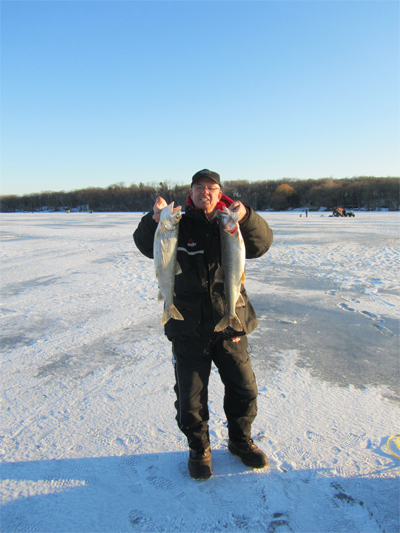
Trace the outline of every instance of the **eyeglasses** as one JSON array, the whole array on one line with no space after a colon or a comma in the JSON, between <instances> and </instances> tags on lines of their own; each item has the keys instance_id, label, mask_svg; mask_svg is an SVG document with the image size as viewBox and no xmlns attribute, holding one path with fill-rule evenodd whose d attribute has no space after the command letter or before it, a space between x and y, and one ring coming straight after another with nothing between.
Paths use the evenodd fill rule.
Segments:
<instances>
[{"instance_id":1,"label":"eyeglasses","mask_svg":"<svg viewBox=\"0 0 400 533\"><path fill-rule=\"evenodd\" d=\"M220 190L220 188L219 187L215 187L199 185L193 185L193 188L198 191L203 191L205 190L213 192Z\"/></svg>"}]
</instances>

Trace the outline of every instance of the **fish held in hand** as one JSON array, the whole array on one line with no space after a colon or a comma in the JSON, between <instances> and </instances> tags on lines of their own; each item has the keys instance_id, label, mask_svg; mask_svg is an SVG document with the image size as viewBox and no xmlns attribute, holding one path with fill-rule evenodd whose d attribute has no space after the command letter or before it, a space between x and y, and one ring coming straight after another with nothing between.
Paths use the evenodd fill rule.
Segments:
<instances>
[{"instance_id":1,"label":"fish held in hand","mask_svg":"<svg viewBox=\"0 0 400 533\"><path fill-rule=\"evenodd\" d=\"M159 291L158 300L164 300L164 309L161 322L163 325L171 318L178 320L183 320L184 318L175 306L173 302L175 279L175 275L180 274L181 269L177 261L177 250L179 226L179 222L181 218L181 206L174 207L174 202L162 209L160 216L160 220L157 227L154 239L154 247L153 247L156 277L158 282Z\"/></svg>"},{"instance_id":2,"label":"fish held in hand","mask_svg":"<svg viewBox=\"0 0 400 533\"><path fill-rule=\"evenodd\" d=\"M215 328L216 332L222 331L229 326L236 331L243 332L243 327L239 318L236 312L236 307L245 305L241 292L241 288L245 281L245 246L238 222L238 215L224 206L224 210L216 212L219 220L221 243L221 265L216 276L216 282L223 282L225 295L226 307L225 314Z\"/></svg>"}]
</instances>

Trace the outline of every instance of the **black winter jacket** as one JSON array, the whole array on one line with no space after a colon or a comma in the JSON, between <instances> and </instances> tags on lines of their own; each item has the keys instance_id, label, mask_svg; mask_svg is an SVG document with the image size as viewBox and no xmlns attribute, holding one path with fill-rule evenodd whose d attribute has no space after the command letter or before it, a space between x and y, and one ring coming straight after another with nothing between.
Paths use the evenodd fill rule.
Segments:
<instances>
[{"instance_id":1,"label":"black winter jacket","mask_svg":"<svg viewBox=\"0 0 400 533\"><path fill-rule=\"evenodd\" d=\"M178 251L177 260L183 272L175 277L175 292L174 303L184 317L183 321L171 319L164 325L167 338L202 336L213 339L215 326L225 313L224 283L215 283L215 275L221 263L221 247L218 220L209 221L203 211L188 205L179 223ZM272 244L273 234L266 221L251 208L247 206L247 216L241 221L240 226L246 249L246 259L261 257ZM153 258L153 244L157 223L152 219L152 210L142 218L133 236L136 246L147 258ZM246 334L254 330L257 325L256 313L248 299L246 290L241 288L245 306L236 310ZM224 332L234 337L240 334L228 328Z\"/></svg>"}]
</instances>

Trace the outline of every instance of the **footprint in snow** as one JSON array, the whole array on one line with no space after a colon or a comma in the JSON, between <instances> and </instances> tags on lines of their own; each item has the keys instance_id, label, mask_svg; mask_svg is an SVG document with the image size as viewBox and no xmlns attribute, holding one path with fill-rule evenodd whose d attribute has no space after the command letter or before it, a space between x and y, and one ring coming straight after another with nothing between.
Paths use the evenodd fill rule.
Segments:
<instances>
[{"instance_id":1,"label":"footprint in snow","mask_svg":"<svg viewBox=\"0 0 400 533\"><path fill-rule=\"evenodd\" d=\"M381 324L386 321L377 315L368 311L362 310L364 311L360 311L361 314L375 321L380 322L377 324L373 324L373 328L374 327L379 330L382 334L392 337L394 336L394 333L386 327Z\"/></svg>"},{"instance_id":2,"label":"footprint in snow","mask_svg":"<svg viewBox=\"0 0 400 533\"><path fill-rule=\"evenodd\" d=\"M374 324L373 327L377 328L380 332L381 333L388 336L393 337L394 335L394 333L384 326L380 324Z\"/></svg>"},{"instance_id":3,"label":"footprint in snow","mask_svg":"<svg viewBox=\"0 0 400 533\"><path fill-rule=\"evenodd\" d=\"M366 508L363 501L357 499L346 493L342 486L338 483L332 481L331 486L337 491L333 498L333 502L336 507L358 507L362 509L365 513L365 520L372 520L375 526L375 521L373 517L373 513Z\"/></svg>"},{"instance_id":4,"label":"footprint in snow","mask_svg":"<svg viewBox=\"0 0 400 533\"><path fill-rule=\"evenodd\" d=\"M155 530L155 526L153 521L151 517L145 515L139 510L132 510L129 514L128 518L130 523L131 528L135 531L142 532L148 531L153 533Z\"/></svg>"},{"instance_id":5,"label":"footprint in snow","mask_svg":"<svg viewBox=\"0 0 400 533\"><path fill-rule=\"evenodd\" d=\"M333 498L335 506L338 507L343 506L341 505L359 506L364 509L364 505L363 501L357 499L346 493L342 486L338 483L334 482L330 485L337 491Z\"/></svg>"},{"instance_id":6,"label":"footprint in snow","mask_svg":"<svg viewBox=\"0 0 400 533\"><path fill-rule=\"evenodd\" d=\"M236 529L241 530L251 531L250 522L251 524L251 518L248 516L240 514L233 513L231 516L231 520L233 523Z\"/></svg>"},{"instance_id":7,"label":"footprint in snow","mask_svg":"<svg viewBox=\"0 0 400 533\"><path fill-rule=\"evenodd\" d=\"M364 504L362 501L354 499L353 497L343 492L339 492L335 494L334 498L336 507L339 507L339 502L343 504L346 504L354 506L355 505L359 505L364 508Z\"/></svg>"},{"instance_id":8,"label":"footprint in snow","mask_svg":"<svg viewBox=\"0 0 400 533\"><path fill-rule=\"evenodd\" d=\"M354 447L361 448L365 448L369 440L364 437L353 433L350 433L345 435L343 439L340 442L340 444L341 448L345 449L356 448Z\"/></svg>"},{"instance_id":9,"label":"footprint in snow","mask_svg":"<svg viewBox=\"0 0 400 533\"><path fill-rule=\"evenodd\" d=\"M157 476L150 476L146 478L150 485L154 487L155 489L163 491L167 491L171 490L175 488L175 483L168 479L163 477Z\"/></svg>"},{"instance_id":10,"label":"footprint in snow","mask_svg":"<svg viewBox=\"0 0 400 533\"><path fill-rule=\"evenodd\" d=\"M337 307L344 310L352 312L356 312L354 311L356 310L350 307L345 303L341 303L340 305L339 303Z\"/></svg>"},{"instance_id":11,"label":"footprint in snow","mask_svg":"<svg viewBox=\"0 0 400 533\"><path fill-rule=\"evenodd\" d=\"M370 312L364 310L359 312L361 313L361 314L365 316L374 320L378 318L378 316Z\"/></svg>"},{"instance_id":12,"label":"footprint in snow","mask_svg":"<svg viewBox=\"0 0 400 533\"><path fill-rule=\"evenodd\" d=\"M307 431L306 434L307 438L311 441L313 442L320 443L325 441L325 438L321 435L315 433L311 431Z\"/></svg>"},{"instance_id":13,"label":"footprint in snow","mask_svg":"<svg viewBox=\"0 0 400 533\"><path fill-rule=\"evenodd\" d=\"M281 533L292 532L293 530L290 525L289 519L285 513L274 513L273 517L274 519L269 523L267 531L269 533Z\"/></svg>"},{"instance_id":14,"label":"footprint in snow","mask_svg":"<svg viewBox=\"0 0 400 533\"><path fill-rule=\"evenodd\" d=\"M137 456L123 456L122 460L118 463L118 469L124 477L129 478L137 477L138 473L136 466L141 462L141 458Z\"/></svg>"}]
</instances>

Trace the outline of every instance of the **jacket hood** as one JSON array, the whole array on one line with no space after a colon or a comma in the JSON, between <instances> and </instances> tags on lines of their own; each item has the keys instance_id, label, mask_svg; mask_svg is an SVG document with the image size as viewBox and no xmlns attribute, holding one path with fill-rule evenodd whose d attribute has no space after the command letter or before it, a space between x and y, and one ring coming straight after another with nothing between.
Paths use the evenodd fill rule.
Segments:
<instances>
[{"instance_id":1,"label":"jacket hood","mask_svg":"<svg viewBox=\"0 0 400 533\"><path fill-rule=\"evenodd\" d=\"M216 206L216 209L223 211L224 206L228 208L233 202L233 200L228 197L224 195L223 194L221 198L219 201ZM187 197L186 202L188 206L195 210L196 210L200 209L196 207L195 206L189 194Z\"/></svg>"}]
</instances>

